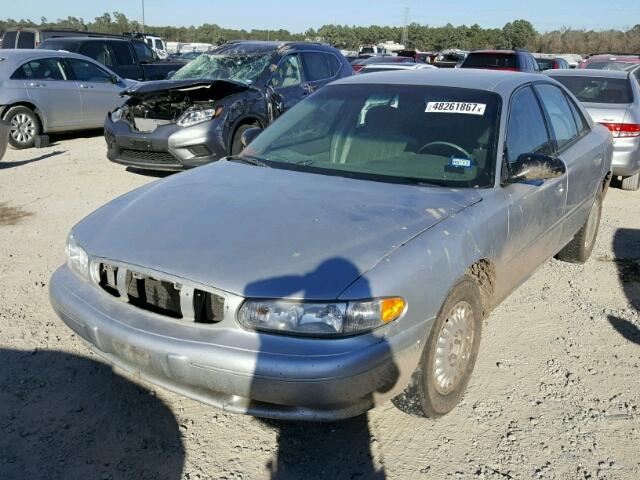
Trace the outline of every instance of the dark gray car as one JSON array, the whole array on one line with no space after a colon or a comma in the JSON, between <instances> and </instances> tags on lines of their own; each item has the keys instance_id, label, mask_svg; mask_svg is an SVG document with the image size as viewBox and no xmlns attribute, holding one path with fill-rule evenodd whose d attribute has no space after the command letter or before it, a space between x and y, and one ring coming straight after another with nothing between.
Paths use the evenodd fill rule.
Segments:
<instances>
[{"instance_id":1,"label":"dark gray car","mask_svg":"<svg viewBox=\"0 0 640 480\"><path fill-rule=\"evenodd\" d=\"M329 85L295 106L256 138L242 154L144 186L107 204L74 226L67 244L68 262L55 273L50 283L51 304L63 321L106 360L152 382L232 412L287 419L330 420L354 416L390 398L406 410L432 416L444 415L458 403L470 378L479 349L483 318L545 261L554 255L571 262L587 261L598 231L602 201L610 179L611 135L603 126L593 124L577 101L558 83L542 75L450 69L379 73L351 77ZM563 124L581 125L567 132Z\"/></svg>"}]
</instances>

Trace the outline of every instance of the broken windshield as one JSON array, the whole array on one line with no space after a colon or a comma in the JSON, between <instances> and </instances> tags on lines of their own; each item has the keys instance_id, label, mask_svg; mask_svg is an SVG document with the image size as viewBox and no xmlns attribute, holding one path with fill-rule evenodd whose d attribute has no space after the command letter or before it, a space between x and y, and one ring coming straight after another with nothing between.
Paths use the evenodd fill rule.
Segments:
<instances>
[{"instance_id":1,"label":"broken windshield","mask_svg":"<svg viewBox=\"0 0 640 480\"><path fill-rule=\"evenodd\" d=\"M270 63L272 58L272 54L239 54L231 55L209 54L203 54L180 69L175 74L171 80L196 79L210 79L215 80L219 79L230 80L240 82L248 85L253 84L260 75Z\"/></svg>"}]
</instances>

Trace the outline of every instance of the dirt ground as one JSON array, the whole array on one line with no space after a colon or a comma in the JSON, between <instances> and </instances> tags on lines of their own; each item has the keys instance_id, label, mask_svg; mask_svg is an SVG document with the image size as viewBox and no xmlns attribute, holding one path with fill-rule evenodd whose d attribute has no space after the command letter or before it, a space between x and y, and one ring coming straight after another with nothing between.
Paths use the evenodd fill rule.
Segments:
<instances>
[{"instance_id":1,"label":"dirt ground","mask_svg":"<svg viewBox=\"0 0 640 480\"><path fill-rule=\"evenodd\" d=\"M64 261L64 242L70 228L89 212L118 195L157 178L133 172L107 161L101 135L58 137L47 149L9 150L0 165L0 479L306 479L529 479L639 479L640 471L640 194L611 189L606 199L599 238L590 262L580 267L551 260L492 314L485 325L478 364L464 401L448 415L436 421L408 416L389 403L354 420L331 424L300 424L261 420L225 413L118 373L94 356L51 311L47 288L53 270Z\"/></svg>"}]
</instances>

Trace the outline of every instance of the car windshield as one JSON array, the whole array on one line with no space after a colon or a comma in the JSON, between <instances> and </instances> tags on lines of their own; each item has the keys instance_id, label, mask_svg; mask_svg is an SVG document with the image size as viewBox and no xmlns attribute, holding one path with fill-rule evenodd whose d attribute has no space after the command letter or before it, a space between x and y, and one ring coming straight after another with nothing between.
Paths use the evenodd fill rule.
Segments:
<instances>
[{"instance_id":1,"label":"car windshield","mask_svg":"<svg viewBox=\"0 0 640 480\"><path fill-rule=\"evenodd\" d=\"M590 77L576 76L554 76L553 78L563 84L579 101L589 103L620 104L627 104L633 102L633 95L628 80L619 78Z\"/></svg>"},{"instance_id":2,"label":"car windshield","mask_svg":"<svg viewBox=\"0 0 640 480\"><path fill-rule=\"evenodd\" d=\"M269 65L272 59L272 54L259 53L261 54L234 54L228 55L216 54L203 54L177 71L172 78L172 80L192 79L210 79L214 80L219 79L231 80L247 84L253 84Z\"/></svg>"},{"instance_id":3,"label":"car windshield","mask_svg":"<svg viewBox=\"0 0 640 480\"><path fill-rule=\"evenodd\" d=\"M269 166L317 173L391 182L438 185L452 187L488 187L494 184L495 158L501 100L497 94L479 90L434 86L407 86L372 84L328 86L298 104L255 139L240 155L262 161Z\"/></svg>"}]
</instances>

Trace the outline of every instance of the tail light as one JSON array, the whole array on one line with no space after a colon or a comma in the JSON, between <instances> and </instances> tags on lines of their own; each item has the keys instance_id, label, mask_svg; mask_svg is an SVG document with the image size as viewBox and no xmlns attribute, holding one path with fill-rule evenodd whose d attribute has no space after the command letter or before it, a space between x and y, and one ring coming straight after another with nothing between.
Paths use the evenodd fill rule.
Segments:
<instances>
[{"instance_id":1,"label":"tail light","mask_svg":"<svg viewBox=\"0 0 640 480\"><path fill-rule=\"evenodd\" d=\"M621 138L640 137L640 124L622 123L600 123L611 131L614 138Z\"/></svg>"},{"instance_id":2,"label":"tail light","mask_svg":"<svg viewBox=\"0 0 640 480\"><path fill-rule=\"evenodd\" d=\"M557 61L553 61L552 68L553 69L560 69L559 63Z\"/></svg>"},{"instance_id":3,"label":"tail light","mask_svg":"<svg viewBox=\"0 0 640 480\"><path fill-rule=\"evenodd\" d=\"M364 65L353 65L352 67L354 72L357 73L364 68Z\"/></svg>"}]
</instances>

